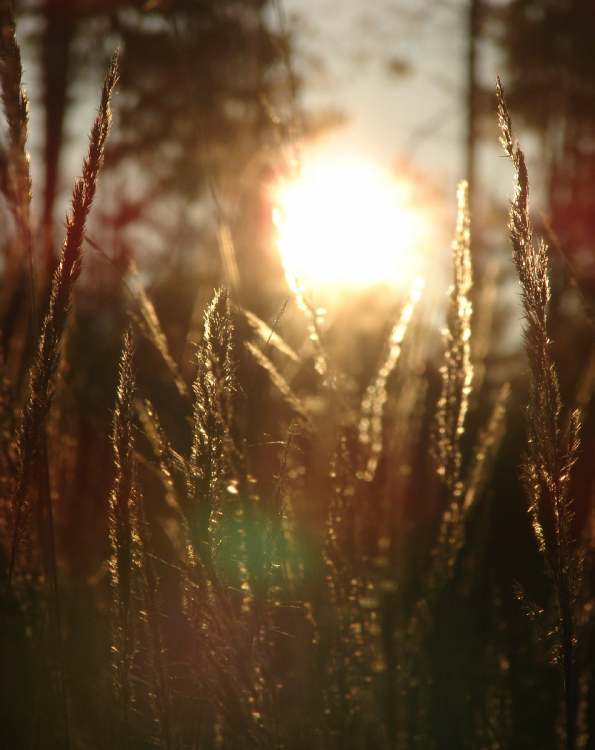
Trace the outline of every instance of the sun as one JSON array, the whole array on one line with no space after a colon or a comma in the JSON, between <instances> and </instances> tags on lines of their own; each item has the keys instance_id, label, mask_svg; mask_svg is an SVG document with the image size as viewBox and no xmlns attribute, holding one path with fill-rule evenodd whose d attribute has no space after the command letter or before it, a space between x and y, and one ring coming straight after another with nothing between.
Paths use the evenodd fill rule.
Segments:
<instances>
[{"instance_id":1,"label":"sun","mask_svg":"<svg viewBox=\"0 0 595 750\"><path fill-rule=\"evenodd\" d=\"M400 287L406 286L420 270L421 250L426 229L423 218L413 205L410 186L375 164L354 158L324 159L304 165L297 178L279 183L275 192L273 217L277 232L278 249L288 278L310 288L347 287L367 287L379 284Z\"/></svg>"}]
</instances>

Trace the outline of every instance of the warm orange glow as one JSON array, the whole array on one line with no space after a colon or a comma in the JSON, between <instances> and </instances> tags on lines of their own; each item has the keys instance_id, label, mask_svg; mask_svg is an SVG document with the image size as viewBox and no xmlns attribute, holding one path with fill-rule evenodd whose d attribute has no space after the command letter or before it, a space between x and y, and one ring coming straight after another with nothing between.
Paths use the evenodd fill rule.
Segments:
<instances>
[{"instance_id":1,"label":"warm orange glow","mask_svg":"<svg viewBox=\"0 0 595 750\"><path fill-rule=\"evenodd\" d=\"M401 287L410 283L411 279L420 269L420 251L425 229L421 216L410 203L411 199L409 187L386 171L364 161L343 160L323 161L304 166L296 179L279 184L275 198L274 219L278 234L278 247L290 283L308 287L342 286L347 287L361 287L379 284Z\"/></svg>"}]
</instances>

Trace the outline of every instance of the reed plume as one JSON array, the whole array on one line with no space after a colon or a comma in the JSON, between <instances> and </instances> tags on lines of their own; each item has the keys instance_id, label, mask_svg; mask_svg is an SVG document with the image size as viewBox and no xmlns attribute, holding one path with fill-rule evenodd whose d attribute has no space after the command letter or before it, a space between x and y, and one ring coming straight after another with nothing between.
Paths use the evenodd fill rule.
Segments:
<instances>
[{"instance_id":1,"label":"reed plume","mask_svg":"<svg viewBox=\"0 0 595 750\"><path fill-rule=\"evenodd\" d=\"M485 425L481 431L471 457L468 470L460 481L460 492L452 496L441 520L437 541L432 553L432 562L429 575L430 594L437 593L452 579L455 565L465 543L467 519L483 488L492 464L504 434L506 408L510 393L510 385L506 382L499 390Z\"/></svg>"},{"instance_id":2,"label":"reed plume","mask_svg":"<svg viewBox=\"0 0 595 750\"><path fill-rule=\"evenodd\" d=\"M308 363L276 331L287 301L271 326L231 302L228 292L203 285L194 300L188 341L195 347L190 377L173 357L166 330L132 263L125 269L85 235L110 120L110 96L118 76L115 59L108 74L81 179L76 184L59 264L51 281L48 312L23 363L15 382L0 376L0 741L1 746L97 746L252 750L328 748L502 747L517 737L541 748L558 747L551 708L565 706L566 750L584 747L594 698L587 682L591 646L586 635L594 608L578 594L581 562L571 531L570 475L578 447L578 415L563 412L548 332L547 250L533 238L529 215L527 171L498 85L503 144L515 167L516 186L511 212L512 251L521 282L531 385L528 412L529 440L523 468L530 517L499 501L511 488L508 452L494 467L505 426L510 385L489 386L509 364L489 335L498 328L495 274L481 290L473 289L467 187L461 183L449 289L436 414L429 411L434 385L428 330L417 319L421 285L414 285L394 321L376 368L358 388L369 350L359 343L358 300L329 328L313 294L285 269L308 342ZM11 369L21 343L8 324L24 319L31 186L27 153L27 104L10 2L0 0L0 84L8 128L0 148L0 183L8 224L6 238L8 272L19 271L17 294L6 303L2 336ZM529 613L546 627L563 675L563 691L552 691L549 677L530 671L534 639L520 640L534 628L515 607L511 618L500 600L501 574L509 575L511 552L502 548L529 519L551 583L552 615L535 606ZM69 311L86 241L117 267L119 285L91 284L93 294L116 309L100 309L88 294L77 331L91 319L102 335L68 344L75 356L61 357L74 316ZM122 301L133 321L121 344L111 428L101 422L109 408L104 399L112 317ZM240 281L230 232L212 185L222 270L233 289ZM574 403L588 408L595 376L595 357L583 372ZM127 88L134 113L145 111L144 80ZM167 304L163 310L182 337L185 305ZM338 356L346 340L356 372L342 372ZM53 544L53 502L59 510L60 545ZM153 1L147 31L164 19ZM233 322L239 314L248 339L239 342ZM132 331L151 348L135 355ZM58 569L60 573L64 620L59 620ZM100 528L107 509L107 532L95 537L91 528ZM28 390L22 400L22 374L29 374ZM491 493L499 505L482 513ZM594 546L595 524L591 513L589 545ZM120 215L111 227L119 244ZM136 364L146 392L136 387ZM517 447L513 432L504 447ZM102 730L108 703L110 726Z\"/></svg>"},{"instance_id":3,"label":"reed plume","mask_svg":"<svg viewBox=\"0 0 595 750\"><path fill-rule=\"evenodd\" d=\"M382 437L384 408L388 397L387 390L387 383L399 360L405 336L416 306L421 297L423 286L423 279L417 279L413 285L408 300L390 334L388 344L388 351L385 359L372 381L366 389L360 408L360 417L358 427L359 442L364 450L364 455L359 472L359 476L367 481L373 481L382 451L383 444Z\"/></svg>"},{"instance_id":4,"label":"reed plume","mask_svg":"<svg viewBox=\"0 0 595 750\"><path fill-rule=\"evenodd\" d=\"M43 445L43 432L52 399L52 390L60 355L61 344L69 311L73 289L81 269L82 245L86 223L95 194L98 174L103 161L104 149L111 120L110 99L118 78L118 55L114 54L104 82L98 114L91 131L88 155L83 164L82 176L77 180L73 191L71 212L68 216L66 234L58 266L53 277L48 308L39 338L37 351L29 375L29 393L25 407L18 441L20 450L20 467L18 481L13 498L13 533L10 566L8 578L10 583L17 555L20 539L29 508L29 488Z\"/></svg>"},{"instance_id":5,"label":"reed plume","mask_svg":"<svg viewBox=\"0 0 595 750\"><path fill-rule=\"evenodd\" d=\"M235 390L235 368L233 358L233 330L228 293L223 289L218 289L205 313L203 337L197 351L197 373L193 385L193 437L188 467L187 490L187 512L191 535L196 554L210 569L212 564L209 540L209 525L220 498L227 472L226 465L230 447L233 408L232 403Z\"/></svg>"},{"instance_id":6,"label":"reed plume","mask_svg":"<svg viewBox=\"0 0 595 750\"><path fill-rule=\"evenodd\" d=\"M470 253L470 220L468 202L468 185L462 180L457 191L457 223L452 252L453 268L453 281L450 291L450 301L447 316L447 326L444 334L446 343L445 363L441 369L442 386L436 414L435 449L439 474L453 497L459 497L463 491L461 439L464 433L466 417L473 378L470 346L472 305L469 295L472 285L472 273Z\"/></svg>"},{"instance_id":7,"label":"reed plume","mask_svg":"<svg viewBox=\"0 0 595 750\"><path fill-rule=\"evenodd\" d=\"M442 516L437 542L432 553L432 561L429 574L429 589L433 594L450 579L457 555L463 544L466 512L464 505L465 479L463 465L462 441L474 373L471 361L471 325L472 305L469 295L473 284L470 251L470 220L468 200L468 186L466 181L460 181L457 191L457 218L455 236L452 247L453 282L450 288L446 327L444 334L446 346L444 364L441 369L441 391L435 414L433 448L437 464L437 472L448 494L446 508Z\"/></svg>"},{"instance_id":8,"label":"reed plume","mask_svg":"<svg viewBox=\"0 0 595 750\"><path fill-rule=\"evenodd\" d=\"M22 67L20 50L16 40L13 7L11 0L0 0L0 80L2 101L8 126L8 147L6 157L7 178L2 182L9 207L14 218L18 235L20 248L27 259L32 294L35 288L34 284L30 221L31 181L27 148L28 120L28 98L22 83ZM30 303L34 305L34 295Z\"/></svg>"},{"instance_id":9,"label":"reed plume","mask_svg":"<svg viewBox=\"0 0 595 750\"><path fill-rule=\"evenodd\" d=\"M530 371L529 398L527 409L528 446L522 469L532 527L538 548L544 559L546 571L552 581L557 603L556 626L564 684L566 743L567 750L575 750L577 739L576 619L575 607L580 581L580 556L572 537L572 501L570 494L571 470L577 459L579 449L580 414L576 409L564 424L559 386L548 330L548 308L551 296L547 244L541 239L535 241L529 210L529 180L524 154L513 136L512 124L500 79L497 83L498 117L503 148L513 164L515 175L514 197L511 204L509 225L514 263L520 280L522 305L525 319L524 342Z\"/></svg>"},{"instance_id":10,"label":"reed plume","mask_svg":"<svg viewBox=\"0 0 595 750\"><path fill-rule=\"evenodd\" d=\"M27 94L23 85L23 74L20 49L15 34L15 19L11 0L0 0L0 91L8 129L6 146L1 146L0 167L0 186L13 219L15 232L14 242L5 244L4 290L3 297L1 349L4 358L8 357L11 341L25 300L28 305L27 314L24 318L27 326L20 366L21 373L25 372L27 360L34 348L38 329L37 295L30 214L32 184L27 146L29 115ZM12 289L7 283L12 276Z\"/></svg>"}]
</instances>

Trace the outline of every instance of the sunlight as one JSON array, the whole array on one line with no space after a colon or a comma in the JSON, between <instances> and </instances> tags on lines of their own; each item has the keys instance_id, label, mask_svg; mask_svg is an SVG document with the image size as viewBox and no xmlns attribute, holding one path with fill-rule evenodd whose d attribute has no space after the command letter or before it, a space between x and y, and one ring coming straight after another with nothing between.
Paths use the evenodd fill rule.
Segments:
<instances>
[{"instance_id":1,"label":"sunlight","mask_svg":"<svg viewBox=\"0 0 595 750\"><path fill-rule=\"evenodd\" d=\"M276 190L273 218L277 231L278 248L288 278L308 287L364 287L379 284L401 287L408 285L414 275L420 271L422 245L426 229L422 216L411 204L411 191L408 185L374 164L352 158L337 160L320 160L304 166L296 179L281 183Z\"/></svg>"}]
</instances>

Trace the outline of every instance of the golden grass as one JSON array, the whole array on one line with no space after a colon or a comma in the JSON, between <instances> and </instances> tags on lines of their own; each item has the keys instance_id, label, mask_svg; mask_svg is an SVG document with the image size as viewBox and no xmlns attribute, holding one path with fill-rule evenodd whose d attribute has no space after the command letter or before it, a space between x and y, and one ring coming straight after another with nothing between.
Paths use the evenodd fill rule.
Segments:
<instances>
[{"instance_id":1,"label":"golden grass","mask_svg":"<svg viewBox=\"0 0 595 750\"><path fill-rule=\"evenodd\" d=\"M124 334L118 366L109 468L93 455L111 488L103 506L105 547L93 576L84 579L85 610L74 618L82 594L64 550L66 534L54 525L55 508L62 519L68 506L50 480L57 475L45 437L75 282L80 273L86 224L94 197L111 118L110 99L119 76L116 56L107 73L81 179L76 182L59 263L51 283L48 309L35 341L25 398L6 380L0 395L2 489L13 501L0 504L4 623L3 653L22 647L35 689L17 694L38 729L57 739L54 746L95 747L98 722L107 723L106 747L296 749L305 747L390 750L444 745L443 721L463 747L507 747L516 741L509 707L523 694L528 663L547 684L528 626L504 622L501 589L489 588L497 602L485 602L477 591L491 582L486 547L495 548L484 520L499 513L497 465L514 413L514 387L483 375L475 381L474 345L473 279L467 187L460 184L442 364L433 383L421 317L415 313L422 289L414 285L389 335L378 366L363 368L361 382L339 367L324 316L294 279L291 290L311 346L310 356L300 357L279 331L236 303L226 289L216 289L206 306L187 384L150 297L141 286L132 290L127 315L159 355L177 392L175 404L164 399L134 346L132 328ZM566 749L576 750L587 734L580 721L586 704L581 597L581 550L572 533L571 475L579 451L579 414L564 414L548 328L549 283L546 245L534 239L528 204L529 183L523 154L513 138L511 120L498 82L499 117L503 144L516 172L510 218L513 258L520 281L530 375L526 451L522 468L534 538L553 588L555 602L532 609L552 630L562 675ZM0 79L9 132L7 196L21 246L29 245L30 180L25 149L27 112L13 22L3 4ZM82 650L97 665L97 702L79 712L62 643L74 648L76 622L101 634ZM223 229L218 239L228 280L237 287L237 272L231 239ZM476 600L497 623L477 641L473 605ZM60 606L58 571L63 572L70 598L66 620ZM593 377L587 370L577 398L588 405ZM9 726L15 738L33 737L20 718ZM443 707L458 699L460 712L451 723ZM539 706L557 707L557 697L540 691ZM510 651L506 639L520 632L530 633ZM46 692L61 698L63 717L55 717L58 700L41 701ZM477 680L475 659L488 671L484 681ZM10 699L9 682L1 680L2 697ZM255 389L257 367L268 375Z\"/></svg>"}]
</instances>

